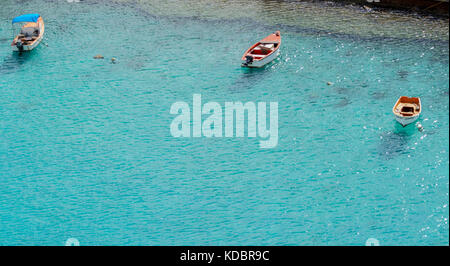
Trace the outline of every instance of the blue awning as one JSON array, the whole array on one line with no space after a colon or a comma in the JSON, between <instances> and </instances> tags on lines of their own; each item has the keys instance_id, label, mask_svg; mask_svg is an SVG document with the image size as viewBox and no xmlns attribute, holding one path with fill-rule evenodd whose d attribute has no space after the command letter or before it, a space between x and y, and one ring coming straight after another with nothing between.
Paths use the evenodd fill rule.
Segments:
<instances>
[{"instance_id":1,"label":"blue awning","mask_svg":"<svg viewBox=\"0 0 450 266\"><path fill-rule=\"evenodd\" d=\"M16 17L12 20L12 24L20 22L37 22L40 16L39 14L25 14L27 15L23 15Z\"/></svg>"}]
</instances>

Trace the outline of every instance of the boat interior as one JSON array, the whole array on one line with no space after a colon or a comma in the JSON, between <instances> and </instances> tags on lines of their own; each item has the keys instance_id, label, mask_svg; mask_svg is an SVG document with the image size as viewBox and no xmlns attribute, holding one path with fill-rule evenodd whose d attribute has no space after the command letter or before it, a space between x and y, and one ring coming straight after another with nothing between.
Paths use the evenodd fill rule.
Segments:
<instances>
[{"instance_id":1,"label":"boat interior","mask_svg":"<svg viewBox=\"0 0 450 266\"><path fill-rule=\"evenodd\" d=\"M395 107L395 112L403 116L412 116L416 115L420 113L420 103L418 99L416 98L412 98L402 97L399 101Z\"/></svg>"},{"instance_id":2,"label":"boat interior","mask_svg":"<svg viewBox=\"0 0 450 266\"><path fill-rule=\"evenodd\" d=\"M251 55L263 57L271 53L277 48L278 44L279 43L260 43L254 47L249 53L249 55Z\"/></svg>"},{"instance_id":3,"label":"boat interior","mask_svg":"<svg viewBox=\"0 0 450 266\"><path fill-rule=\"evenodd\" d=\"M40 29L37 23L31 22L28 23L22 27L20 32L17 36L15 41L20 40L24 45L28 45L35 41L39 36L40 34Z\"/></svg>"}]
</instances>

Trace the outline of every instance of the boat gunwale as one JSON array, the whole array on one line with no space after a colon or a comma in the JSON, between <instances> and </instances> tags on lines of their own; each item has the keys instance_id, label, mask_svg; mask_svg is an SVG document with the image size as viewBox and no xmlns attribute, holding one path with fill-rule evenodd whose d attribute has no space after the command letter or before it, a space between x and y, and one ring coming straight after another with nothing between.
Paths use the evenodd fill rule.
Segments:
<instances>
[{"instance_id":1,"label":"boat gunwale","mask_svg":"<svg viewBox=\"0 0 450 266\"><path fill-rule=\"evenodd\" d=\"M420 97L416 97L400 96L394 105L392 110L395 116L403 118L409 118L416 117L420 115L422 111L421 101ZM401 113L401 112L396 111L396 107L401 103L403 102L402 100L406 98L407 99L417 99L417 104L419 107L419 108L418 112L414 112L414 114L410 115L406 115ZM415 102L414 104L416 104Z\"/></svg>"}]
</instances>

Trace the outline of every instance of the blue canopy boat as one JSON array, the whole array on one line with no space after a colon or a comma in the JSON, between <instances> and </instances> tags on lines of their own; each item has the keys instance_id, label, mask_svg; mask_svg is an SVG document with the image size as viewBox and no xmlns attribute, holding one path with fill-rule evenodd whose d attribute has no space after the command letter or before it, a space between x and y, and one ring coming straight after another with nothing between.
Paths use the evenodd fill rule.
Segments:
<instances>
[{"instance_id":1,"label":"blue canopy boat","mask_svg":"<svg viewBox=\"0 0 450 266\"><path fill-rule=\"evenodd\" d=\"M11 45L13 51L23 52L24 51L30 51L37 47L42 40L44 35L44 22L42 18L39 14L27 14L16 17L12 20L12 24L14 25L21 22L22 27L20 28L20 32L16 35Z\"/></svg>"}]
</instances>

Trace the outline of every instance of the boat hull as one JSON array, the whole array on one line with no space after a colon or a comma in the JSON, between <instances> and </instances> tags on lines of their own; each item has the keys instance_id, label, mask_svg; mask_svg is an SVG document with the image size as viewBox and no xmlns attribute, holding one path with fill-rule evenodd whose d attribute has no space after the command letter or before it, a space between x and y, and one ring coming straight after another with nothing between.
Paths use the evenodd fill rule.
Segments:
<instances>
[{"instance_id":1,"label":"boat hull","mask_svg":"<svg viewBox=\"0 0 450 266\"><path fill-rule=\"evenodd\" d=\"M256 68L260 68L266 65L271 62L279 56L280 51L278 48L277 50L268 56L260 60L254 60L254 61L250 63L246 63L246 60L241 60L242 62L241 66L245 67Z\"/></svg>"},{"instance_id":2,"label":"boat hull","mask_svg":"<svg viewBox=\"0 0 450 266\"><path fill-rule=\"evenodd\" d=\"M415 116L407 117L396 115L395 114L395 118L397 122L398 122L404 127L410 124L415 122L418 119L419 115Z\"/></svg>"},{"instance_id":3,"label":"boat hull","mask_svg":"<svg viewBox=\"0 0 450 266\"><path fill-rule=\"evenodd\" d=\"M31 45L23 45L23 51L30 51L37 47L39 45L43 38L43 36L41 36ZM16 52L20 52L20 51L17 46L13 45L14 46L11 46L13 51Z\"/></svg>"}]
</instances>

